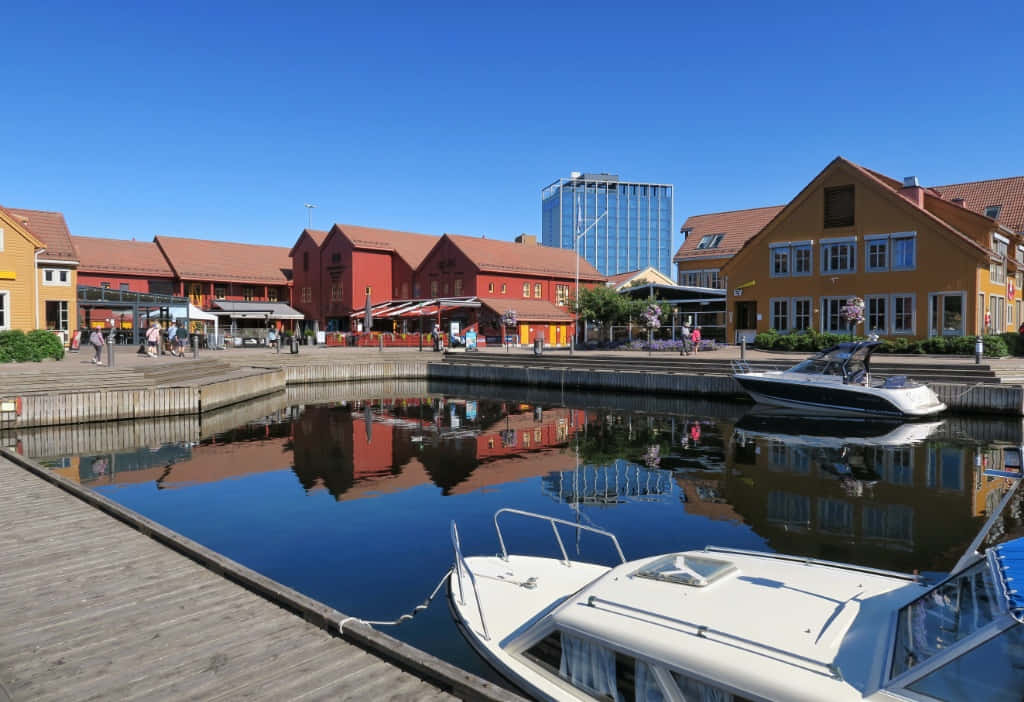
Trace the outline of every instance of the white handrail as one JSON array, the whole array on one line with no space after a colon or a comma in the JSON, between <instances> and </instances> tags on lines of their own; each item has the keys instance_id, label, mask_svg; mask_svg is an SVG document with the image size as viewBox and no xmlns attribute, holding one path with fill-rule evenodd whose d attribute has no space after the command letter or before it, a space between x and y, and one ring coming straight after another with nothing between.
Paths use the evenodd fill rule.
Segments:
<instances>
[{"instance_id":1,"label":"white handrail","mask_svg":"<svg viewBox=\"0 0 1024 702\"><path fill-rule=\"evenodd\" d=\"M486 624L476 580L472 571L465 562L461 550L461 546L456 523L452 519L450 528L455 557L454 573L458 582L459 596L459 603L464 606L465 602L462 581L462 575L463 571L468 574L473 590L483 631L484 640L490 640L488 629Z\"/></svg>"},{"instance_id":2,"label":"white handrail","mask_svg":"<svg viewBox=\"0 0 1024 702\"><path fill-rule=\"evenodd\" d=\"M611 540L622 562L626 563L626 559L615 535L607 531L554 517L524 511L511 508L502 508L495 513L494 522L502 552L502 560L508 561L508 554L498 520L499 516L503 513L510 513L547 521L551 524L556 539L561 551L563 561L567 567L571 565L561 538L557 530L556 524L562 524L577 529L581 529L606 536Z\"/></svg>"}]
</instances>

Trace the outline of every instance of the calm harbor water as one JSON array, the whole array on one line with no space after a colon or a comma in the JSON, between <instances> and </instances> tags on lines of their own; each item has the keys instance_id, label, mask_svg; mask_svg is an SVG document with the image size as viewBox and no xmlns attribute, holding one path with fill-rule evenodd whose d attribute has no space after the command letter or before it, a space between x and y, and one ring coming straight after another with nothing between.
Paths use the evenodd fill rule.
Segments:
<instances>
[{"instance_id":1,"label":"calm harbor water","mask_svg":"<svg viewBox=\"0 0 1024 702\"><path fill-rule=\"evenodd\" d=\"M809 419L781 416L748 406L685 400L575 396L514 388L444 387L422 384L341 389L314 397L284 398L241 408L207 426L144 427L76 439L79 450L66 450L30 432L18 440L25 453L56 471L262 573L355 617L391 621L423 601L452 564L449 524L456 520L466 555L499 551L492 516L501 507L513 507L599 527L616 533L628 558L713 545L785 552L898 570L949 570L997 502L1006 481L990 472L1003 466L1002 448L1021 444L1021 421L954 418L917 424ZM485 677L495 677L464 641L452 621L442 592L426 612L386 632ZM549 526L512 518L502 524L510 551L555 555L558 550ZM572 555L612 563L613 552L602 540L567 528L562 536Z\"/></svg>"}]
</instances>

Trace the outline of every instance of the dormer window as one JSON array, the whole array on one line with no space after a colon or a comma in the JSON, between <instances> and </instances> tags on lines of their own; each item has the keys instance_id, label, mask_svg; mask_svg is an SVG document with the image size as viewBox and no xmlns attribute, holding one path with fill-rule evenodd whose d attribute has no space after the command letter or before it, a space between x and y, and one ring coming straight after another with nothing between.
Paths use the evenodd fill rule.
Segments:
<instances>
[{"instance_id":1,"label":"dormer window","mask_svg":"<svg viewBox=\"0 0 1024 702\"><path fill-rule=\"evenodd\" d=\"M1000 213L1001 209L1001 205L990 205L985 208L984 215L992 219L997 219Z\"/></svg>"},{"instance_id":2,"label":"dormer window","mask_svg":"<svg viewBox=\"0 0 1024 702\"><path fill-rule=\"evenodd\" d=\"M704 235L698 244L697 249L713 249L718 248L725 234Z\"/></svg>"}]
</instances>

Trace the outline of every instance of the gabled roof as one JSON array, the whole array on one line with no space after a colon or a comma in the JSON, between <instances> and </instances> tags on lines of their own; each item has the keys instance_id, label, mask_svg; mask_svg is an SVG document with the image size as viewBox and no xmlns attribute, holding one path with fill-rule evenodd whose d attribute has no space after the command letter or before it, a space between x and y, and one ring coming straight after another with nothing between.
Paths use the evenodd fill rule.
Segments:
<instances>
[{"instance_id":1,"label":"gabled roof","mask_svg":"<svg viewBox=\"0 0 1024 702\"><path fill-rule=\"evenodd\" d=\"M78 257L71 239L70 233L62 213L27 209L7 208L8 212L12 214L26 229L42 242L47 251L39 256L48 260L65 261L71 263L78 262Z\"/></svg>"},{"instance_id":2,"label":"gabled roof","mask_svg":"<svg viewBox=\"0 0 1024 702\"><path fill-rule=\"evenodd\" d=\"M524 322L544 322L571 323L574 319L571 313L549 301L532 299L500 298L479 298L482 305L490 309L500 316L511 309L516 311L517 320Z\"/></svg>"},{"instance_id":3,"label":"gabled roof","mask_svg":"<svg viewBox=\"0 0 1024 702\"><path fill-rule=\"evenodd\" d=\"M154 239L177 276L183 280L225 281L232 282L249 282L254 284L283 285L288 283L291 277L291 262L288 249L283 247L171 237L158 235Z\"/></svg>"},{"instance_id":4,"label":"gabled roof","mask_svg":"<svg viewBox=\"0 0 1024 702\"><path fill-rule=\"evenodd\" d=\"M328 232L321 230L315 230L306 228L302 232L289 252L289 257L294 256L295 250L304 237L308 237L317 248L321 248L328 235Z\"/></svg>"},{"instance_id":5,"label":"gabled roof","mask_svg":"<svg viewBox=\"0 0 1024 702\"><path fill-rule=\"evenodd\" d=\"M732 256L782 210L784 206L765 207L691 216L686 220L680 231L690 233L673 258L674 263L682 259L721 258ZM715 249L698 249L699 245L704 236L722 234L722 239Z\"/></svg>"},{"instance_id":6,"label":"gabled roof","mask_svg":"<svg viewBox=\"0 0 1024 702\"><path fill-rule=\"evenodd\" d=\"M648 283L661 283L669 285L674 285L674 281L669 278L653 267L650 266L644 269L636 270L617 274L609 277L607 281L607 285L617 290L627 287L637 281Z\"/></svg>"},{"instance_id":7,"label":"gabled roof","mask_svg":"<svg viewBox=\"0 0 1024 702\"><path fill-rule=\"evenodd\" d=\"M564 278L574 278L576 274L577 256L574 250L533 244L525 244L508 241L449 234L445 236L481 271ZM579 261L579 276L580 280L605 281L606 277L580 256Z\"/></svg>"},{"instance_id":8,"label":"gabled roof","mask_svg":"<svg viewBox=\"0 0 1024 702\"><path fill-rule=\"evenodd\" d=\"M101 273L130 274L173 278L174 273L160 249L154 242L77 236L73 236L72 240L79 255L79 273Z\"/></svg>"},{"instance_id":9,"label":"gabled roof","mask_svg":"<svg viewBox=\"0 0 1024 702\"><path fill-rule=\"evenodd\" d=\"M1015 232L1024 232L1024 176L1013 177L970 182L950 185L936 186L932 187L944 200L951 200L955 198L962 198L966 208L983 215L987 207L996 205L1000 206L999 214L995 219L999 223Z\"/></svg>"},{"instance_id":10,"label":"gabled roof","mask_svg":"<svg viewBox=\"0 0 1024 702\"><path fill-rule=\"evenodd\" d=\"M343 224L334 224L330 233L339 231L357 248L394 252L413 269L417 269L433 246L437 243L439 237L432 235Z\"/></svg>"},{"instance_id":11,"label":"gabled roof","mask_svg":"<svg viewBox=\"0 0 1024 702\"><path fill-rule=\"evenodd\" d=\"M43 249L45 244L35 236L21 224L21 219L3 207L0 207L0 218L9 221L11 226L36 249Z\"/></svg>"}]
</instances>

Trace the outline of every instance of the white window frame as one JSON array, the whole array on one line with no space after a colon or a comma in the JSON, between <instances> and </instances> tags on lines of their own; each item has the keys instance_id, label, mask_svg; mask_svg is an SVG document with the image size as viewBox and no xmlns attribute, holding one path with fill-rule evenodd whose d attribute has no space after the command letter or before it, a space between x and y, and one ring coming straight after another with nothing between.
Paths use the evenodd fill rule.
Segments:
<instances>
[{"instance_id":1,"label":"white window frame","mask_svg":"<svg viewBox=\"0 0 1024 702\"><path fill-rule=\"evenodd\" d=\"M42 268L43 278L42 283L45 286L60 287L71 287L71 270L62 268ZM61 282L60 278L61 274L66 275L66 280ZM53 280L47 280L48 275L52 276Z\"/></svg>"},{"instance_id":2,"label":"white window frame","mask_svg":"<svg viewBox=\"0 0 1024 702\"><path fill-rule=\"evenodd\" d=\"M791 269L791 253L789 243L770 244L770 277L776 278L789 277ZM784 270L778 270L777 263L781 261L784 265Z\"/></svg>"},{"instance_id":3,"label":"white window frame","mask_svg":"<svg viewBox=\"0 0 1024 702\"><path fill-rule=\"evenodd\" d=\"M790 262L791 276L796 277L804 277L813 275L814 268L813 259L813 241L809 240L807 241L793 242L791 246ZM797 251L807 250L808 256L808 263L806 271L797 271Z\"/></svg>"},{"instance_id":4,"label":"white window frame","mask_svg":"<svg viewBox=\"0 0 1024 702\"><path fill-rule=\"evenodd\" d=\"M992 333L998 334L1006 331L1005 308L1005 297L997 295L989 295L989 309L991 316L991 327Z\"/></svg>"},{"instance_id":5,"label":"white window frame","mask_svg":"<svg viewBox=\"0 0 1024 702\"><path fill-rule=\"evenodd\" d=\"M890 295L890 308L888 316L888 320L892 336L913 336L916 332L916 293L894 293ZM897 330L895 322L896 320L897 299L902 299L909 298L910 302L911 323L909 330Z\"/></svg>"},{"instance_id":6,"label":"white window frame","mask_svg":"<svg viewBox=\"0 0 1024 702\"><path fill-rule=\"evenodd\" d=\"M890 235L889 256L889 263L892 271L905 271L916 270L917 258L917 247L916 243L917 235L916 231L909 231L905 232L895 232ZM895 246L896 241L908 239L912 242L913 260L912 264L908 266L897 264L894 255L896 247Z\"/></svg>"},{"instance_id":7,"label":"white window frame","mask_svg":"<svg viewBox=\"0 0 1024 702\"><path fill-rule=\"evenodd\" d=\"M813 300L811 297L799 297L795 298L791 298L790 302L791 314L790 329L794 331L800 331L813 328L813 315L814 317ZM797 328L797 304L801 302L806 302L808 306L807 323L805 327Z\"/></svg>"},{"instance_id":8,"label":"white window frame","mask_svg":"<svg viewBox=\"0 0 1024 702\"><path fill-rule=\"evenodd\" d=\"M821 248L821 262L820 269L822 275L832 275L856 273L857 269L857 236L850 237L840 237L824 239L820 240ZM844 246L849 248L850 256L850 263L849 268L843 269L830 269L830 254L832 247Z\"/></svg>"},{"instance_id":9,"label":"white window frame","mask_svg":"<svg viewBox=\"0 0 1024 702\"><path fill-rule=\"evenodd\" d=\"M830 319L829 304L832 301L838 301L838 309L845 305L846 300L855 295L847 295L845 296L822 296L820 299L820 321L819 330L823 333L848 334L850 330L848 325L844 325L837 329L833 329L826 326Z\"/></svg>"},{"instance_id":10,"label":"white window frame","mask_svg":"<svg viewBox=\"0 0 1024 702\"><path fill-rule=\"evenodd\" d=\"M966 303L966 292L962 290L958 291L941 291L928 293L928 321L927 332L930 338L934 329L937 333L936 336L963 336L965 333ZM959 330L946 331L945 329L940 327L934 317L934 302L936 298L956 297L958 295L961 299L961 325Z\"/></svg>"},{"instance_id":11,"label":"white window frame","mask_svg":"<svg viewBox=\"0 0 1024 702\"><path fill-rule=\"evenodd\" d=\"M868 272L882 272L890 270L891 260L891 247L888 234L881 234L879 235L867 235L864 237L865 243L864 271ZM871 247L880 242L884 244L884 252L885 260L882 265L873 265Z\"/></svg>"},{"instance_id":12,"label":"white window frame","mask_svg":"<svg viewBox=\"0 0 1024 702\"><path fill-rule=\"evenodd\" d=\"M4 230L1 226L0 229L0 252L3 252L4 250L5 245Z\"/></svg>"},{"instance_id":13,"label":"white window frame","mask_svg":"<svg viewBox=\"0 0 1024 702\"><path fill-rule=\"evenodd\" d=\"M770 328L780 333L788 333L791 328L791 298L780 297L782 298L769 298ZM780 303L785 305L785 310L781 320L778 320L780 316L776 314L776 303ZM781 327L776 326L776 321L781 321Z\"/></svg>"},{"instance_id":14,"label":"white window frame","mask_svg":"<svg viewBox=\"0 0 1024 702\"><path fill-rule=\"evenodd\" d=\"M11 328L11 319L12 313L10 299L11 301L10 290L0 290L0 307L3 311L3 318L0 322L0 330L7 330Z\"/></svg>"},{"instance_id":15,"label":"white window frame","mask_svg":"<svg viewBox=\"0 0 1024 702\"><path fill-rule=\"evenodd\" d=\"M890 327L891 310L893 307L893 302L889 295L867 295L863 298L865 302L864 323L865 334L876 334L882 336L887 335ZM885 306L882 316L883 325L880 327L874 327L870 325L871 317L871 303L877 301L882 301Z\"/></svg>"}]
</instances>

